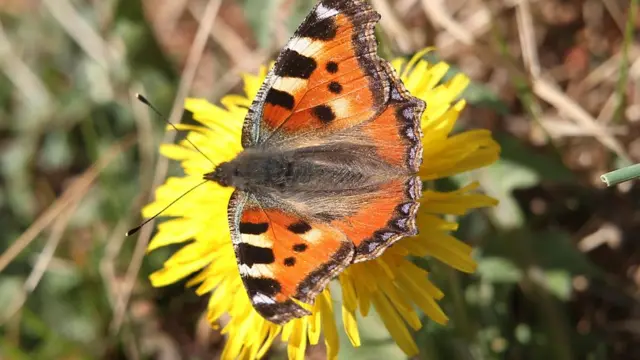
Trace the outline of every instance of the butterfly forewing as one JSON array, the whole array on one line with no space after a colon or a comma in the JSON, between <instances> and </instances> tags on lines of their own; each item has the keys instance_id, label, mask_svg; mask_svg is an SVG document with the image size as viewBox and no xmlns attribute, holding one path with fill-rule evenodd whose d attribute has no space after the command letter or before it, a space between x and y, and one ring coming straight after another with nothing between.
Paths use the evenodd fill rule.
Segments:
<instances>
[{"instance_id":1,"label":"butterfly forewing","mask_svg":"<svg viewBox=\"0 0 640 360\"><path fill-rule=\"evenodd\" d=\"M374 27L380 16L363 0L323 0L313 9L280 54L251 107L246 119L243 134L243 145L247 147L258 144L268 145L291 141L301 133L336 131L351 127L371 119L383 106L388 96L388 77L377 57L374 33Z\"/></svg>"}]
</instances>

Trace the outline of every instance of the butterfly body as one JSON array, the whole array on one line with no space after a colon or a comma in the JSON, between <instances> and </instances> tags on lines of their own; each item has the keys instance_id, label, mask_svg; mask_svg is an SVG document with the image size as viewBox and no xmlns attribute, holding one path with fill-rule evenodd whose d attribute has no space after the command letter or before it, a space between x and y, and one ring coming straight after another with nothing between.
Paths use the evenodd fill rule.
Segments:
<instances>
[{"instance_id":1,"label":"butterfly body","mask_svg":"<svg viewBox=\"0 0 640 360\"><path fill-rule=\"evenodd\" d=\"M311 303L332 278L354 263L376 258L388 247L403 237L418 234L415 221L422 185L417 173L422 160L422 150L420 120L426 104L409 94L389 63L378 57L373 29L380 16L363 0L321 0L312 10L281 53L250 108L243 127L242 142L244 149L235 159L221 164L212 172L205 175L205 179L235 188L228 209L229 225L240 274L253 307L269 321L280 324L310 313L297 302Z\"/></svg>"},{"instance_id":2,"label":"butterfly body","mask_svg":"<svg viewBox=\"0 0 640 360\"><path fill-rule=\"evenodd\" d=\"M407 177L411 175L406 169L389 165L375 156L375 150L372 146L358 145L351 143L333 143L335 144L287 150L264 148L254 148L246 149L233 160L219 165L214 172L204 175L206 179L263 197L270 195L286 201L295 201L297 197L301 201L322 197L338 196L368 192L371 188L384 183L393 178Z\"/></svg>"}]
</instances>

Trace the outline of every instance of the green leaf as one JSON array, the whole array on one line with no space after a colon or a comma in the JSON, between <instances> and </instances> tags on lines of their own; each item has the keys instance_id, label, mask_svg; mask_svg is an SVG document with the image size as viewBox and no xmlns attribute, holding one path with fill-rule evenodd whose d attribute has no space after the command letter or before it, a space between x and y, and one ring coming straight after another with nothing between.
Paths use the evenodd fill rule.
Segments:
<instances>
[{"instance_id":1,"label":"green leaf","mask_svg":"<svg viewBox=\"0 0 640 360\"><path fill-rule=\"evenodd\" d=\"M490 209L495 223L504 229L515 228L522 226L524 222L524 215L517 202L512 195L513 189L533 186L539 182L540 178L538 174L530 168L519 163L504 159L500 159L486 170L487 178L483 183L487 194L496 198L500 201L500 206Z\"/></svg>"},{"instance_id":2,"label":"green leaf","mask_svg":"<svg viewBox=\"0 0 640 360\"><path fill-rule=\"evenodd\" d=\"M604 273L587 258L585 254L576 249L568 233L557 231L545 231L532 234L532 249L540 266L547 270L566 271L573 275L584 274L593 277L603 277Z\"/></svg>"},{"instance_id":3,"label":"green leaf","mask_svg":"<svg viewBox=\"0 0 640 360\"><path fill-rule=\"evenodd\" d=\"M543 181L556 182L568 182L575 181L575 175L565 167L557 153L543 150L537 152L533 149L524 145L517 139L509 135L499 134L494 137L502 148L501 157L496 163L485 170L487 177L483 184L489 195L498 198L501 205L490 210L494 216L493 221L505 229L514 228L524 225L524 215L513 195L514 189L531 187ZM463 177L455 177L458 179Z\"/></svg>"}]
</instances>

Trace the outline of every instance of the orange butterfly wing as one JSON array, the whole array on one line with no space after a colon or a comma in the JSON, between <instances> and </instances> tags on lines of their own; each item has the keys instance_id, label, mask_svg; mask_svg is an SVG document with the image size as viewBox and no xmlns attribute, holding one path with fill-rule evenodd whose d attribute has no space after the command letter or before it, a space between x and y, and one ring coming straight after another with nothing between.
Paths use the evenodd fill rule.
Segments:
<instances>
[{"instance_id":1,"label":"orange butterfly wing","mask_svg":"<svg viewBox=\"0 0 640 360\"><path fill-rule=\"evenodd\" d=\"M387 163L399 169L407 169L408 175L391 179L365 195L364 205L353 208L357 210L351 216L333 221L332 224L341 230L356 246L355 263L377 257L388 247L403 237L417 234L416 217L422 192L422 183L420 177L413 175L419 170L422 160L422 152L420 119L424 110L424 102L411 96L399 80L393 80L390 89L390 97L386 109L373 120L357 127L356 131L368 138L375 147L377 155Z\"/></svg>"},{"instance_id":2,"label":"orange butterfly wing","mask_svg":"<svg viewBox=\"0 0 640 360\"><path fill-rule=\"evenodd\" d=\"M312 11L282 51L253 103L245 121L242 144L247 147L268 142L272 144L292 141L296 136L312 134L319 135L346 129L371 119L382 109L388 96L388 75L376 54L374 27L380 16L363 0L322 0Z\"/></svg>"},{"instance_id":3,"label":"orange butterfly wing","mask_svg":"<svg viewBox=\"0 0 640 360\"><path fill-rule=\"evenodd\" d=\"M307 315L310 313L291 299L295 299L310 304L315 297L327 284L329 280L344 270L346 266L352 262L354 246L341 231L329 225L305 220L280 208L264 208L250 195L236 191L232 197L229 215L235 219L231 231L240 274L251 301L257 311L268 320L279 324L283 324L294 318Z\"/></svg>"}]
</instances>

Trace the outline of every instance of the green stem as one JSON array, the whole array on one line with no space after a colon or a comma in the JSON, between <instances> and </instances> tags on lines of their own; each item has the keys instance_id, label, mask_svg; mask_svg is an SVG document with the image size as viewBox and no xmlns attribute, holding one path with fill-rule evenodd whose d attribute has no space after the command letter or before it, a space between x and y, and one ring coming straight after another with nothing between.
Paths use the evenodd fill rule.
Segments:
<instances>
[{"instance_id":1,"label":"green stem","mask_svg":"<svg viewBox=\"0 0 640 360\"><path fill-rule=\"evenodd\" d=\"M640 177L640 164L637 164L629 166L616 170L612 171L608 173L601 175L601 180L606 183L607 186L613 186L618 184L624 182Z\"/></svg>"}]
</instances>

